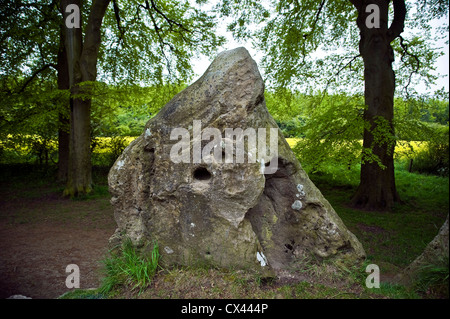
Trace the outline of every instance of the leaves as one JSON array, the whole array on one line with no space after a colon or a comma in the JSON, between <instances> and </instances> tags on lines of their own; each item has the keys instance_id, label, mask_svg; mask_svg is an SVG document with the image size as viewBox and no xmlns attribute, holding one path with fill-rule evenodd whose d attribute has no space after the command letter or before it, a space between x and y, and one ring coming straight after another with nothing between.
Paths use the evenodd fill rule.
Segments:
<instances>
[{"instance_id":1,"label":"leaves","mask_svg":"<svg viewBox=\"0 0 450 319\"><path fill-rule=\"evenodd\" d=\"M217 35L215 31L216 19L214 15L201 10L200 5L192 7L188 0L180 2L171 0L157 1L128 0L123 2L117 2L121 19L121 31L117 27L116 13L110 9L105 16L105 31L103 35L104 46L101 47L100 72L102 81L112 79L116 82L129 83L136 83L140 81L149 84L162 84L166 82L179 82L188 81L192 73L190 59L199 54L204 54L208 55L214 52L218 46L224 43L224 38Z\"/></svg>"},{"instance_id":2,"label":"leaves","mask_svg":"<svg viewBox=\"0 0 450 319\"><path fill-rule=\"evenodd\" d=\"M115 0L107 9L102 26L100 48L97 64L98 74L97 81L87 81L79 84L79 89L72 97L92 100L91 125L95 136L109 135L139 134L146 121L176 94L192 76L191 58L199 54L212 54L225 39L215 33L216 18L213 13L204 11L201 6L204 2L192 3L188 1L160 0ZM55 138L61 125L59 117L69 118L69 91L58 90L57 76L64 66L64 61L58 60L58 53L63 46L61 32L65 29L59 1L51 0L34 1L30 0L7 0L1 5L0 18L0 58L2 62L0 73L0 97L2 101L0 112L0 139L5 140L9 136L17 137L16 141L20 142L19 136L32 136L36 134L45 138ZM85 28L93 2L83 0L81 10L83 28Z\"/></svg>"},{"instance_id":3,"label":"leaves","mask_svg":"<svg viewBox=\"0 0 450 319\"><path fill-rule=\"evenodd\" d=\"M350 1L336 1L308 0L304 1L282 0L261 3L253 1L236 1L222 0L219 13L234 20L228 25L235 37L253 39L254 47L264 52L262 63L269 87L275 88L286 87L306 93L319 89L326 89L334 93L350 89L357 94L363 90L363 66L362 59L353 59L358 56L359 31L356 24L357 12ZM434 43L438 37L448 36L448 27L438 32L431 31L430 20L447 16L448 2L439 0L420 0L412 4L407 2L409 15L407 16L406 31L415 29L415 34L408 32L403 35L405 46L400 45L400 39L393 43L397 58L394 68L398 85L405 89L397 91L406 96L413 86L421 81L428 85L437 79L432 73L434 61L441 55L440 48L435 48Z\"/></svg>"}]
</instances>

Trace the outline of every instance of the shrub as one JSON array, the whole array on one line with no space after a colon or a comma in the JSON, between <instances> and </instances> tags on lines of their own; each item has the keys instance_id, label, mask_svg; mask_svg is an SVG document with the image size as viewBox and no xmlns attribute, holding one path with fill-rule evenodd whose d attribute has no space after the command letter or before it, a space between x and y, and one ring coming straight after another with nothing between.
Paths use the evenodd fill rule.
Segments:
<instances>
[{"instance_id":1,"label":"shrub","mask_svg":"<svg viewBox=\"0 0 450 319\"><path fill-rule=\"evenodd\" d=\"M111 167L124 150L134 138L119 136L112 137L97 137L93 139L91 144L92 156L92 161L93 165L104 166Z\"/></svg>"},{"instance_id":2,"label":"shrub","mask_svg":"<svg viewBox=\"0 0 450 319\"><path fill-rule=\"evenodd\" d=\"M434 139L427 143L427 147L416 153L413 162L412 170L420 173L424 173L442 176L449 176L449 127L444 127L437 130L437 133Z\"/></svg>"},{"instance_id":3,"label":"shrub","mask_svg":"<svg viewBox=\"0 0 450 319\"><path fill-rule=\"evenodd\" d=\"M275 120L278 126L282 132L285 138L289 138L304 137L303 130L303 126L305 125L305 121L306 120L299 116L286 121Z\"/></svg>"}]
</instances>

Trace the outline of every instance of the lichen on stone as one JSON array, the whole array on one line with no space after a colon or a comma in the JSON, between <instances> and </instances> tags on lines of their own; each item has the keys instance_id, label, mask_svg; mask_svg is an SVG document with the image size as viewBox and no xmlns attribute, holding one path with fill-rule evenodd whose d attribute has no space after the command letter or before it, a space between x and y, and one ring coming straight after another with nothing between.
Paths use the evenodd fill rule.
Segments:
<instances>
[{"instance_id":1,"label":"lichen on stone","mask_svg":"<svg viewBox=\"0 0 450 319\"><path fill-rule=\"evenodd\" d=\"M302 202L299 200L294 200L296 201L292 204L291 208L292 206L292 209L300 211L303 206Z\"/></svg>"}]
</instances>

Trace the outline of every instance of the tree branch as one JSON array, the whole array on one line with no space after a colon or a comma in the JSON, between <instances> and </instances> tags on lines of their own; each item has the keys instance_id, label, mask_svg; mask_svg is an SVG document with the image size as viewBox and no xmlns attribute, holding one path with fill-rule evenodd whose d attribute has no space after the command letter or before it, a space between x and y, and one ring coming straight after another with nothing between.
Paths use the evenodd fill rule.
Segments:
<instances>
[{"instance_id":1,"label":"tree branch","mask_svg":"<svg viewBox=\"0 0 450 319\"><path fill-rule=\"evenodd\" d=\"M409 94L408 89L412 79L413 74L417 74L419 71L421 63L419 57L409 52L408 51L408 44L403 42L406 41L402 38L404 37L399 36L400 42L400 46L402 47L403 51L401 58L401 61L404 62L404 59L405 55L411 56L416 61L416 65L415 67L409 75L407 84L406 85L403 89L406 93L407 97L409 97Z\"/></svg>"},{"instance_id":2,"label":"tree branch","mask_svg":"<svg viewBox=\"0 0 450 319\"><path fill-rule=\"evenodd\" d=\"M349 66L351 66L351 63L359 57L361 57L361 54L358 54L350 59L349 62L348 62L335 73L332 78L330 78L327 82L325 90L326 91L333 78L337 77L340 73L340 72Z\"/></svg>"},{"instance_id":3,"label":"tree branch","mask_svg":"<svg viewBox=\"0 0 450 319\"><path fill-rule=\"evenodd\" d=\"M396 38L400 36L400 35L404 30L404 24L406 16L406 11L405 0L393 0L394 14L394 18L388 30L388 38L389 42L391 42Z\"/></svg>"},{"instance_id":4,"label":"tree branch","mask_svg":"<svg viewBox=\"0 0 450 319\"><path fill-rule=\"evenodd\" d=\"M124 42L124 33L123 29L121 25L120 16L120 9L118 5L116 0L113 0L113 7L116 20L117 26L118 29L120 34L119 39L119 43L123 40Z\"/></svg>"},{"instance_id":5,"label":"tree branch","mask_svg":"<svg viewBox=\"0 0 450 319\"><path fill-rule=\"evenodd\" d=\"M148 12L153 25L156 33L159 39L159 41L161 52L164 57L166 61L169 74L171 73L170 68L170 62L165 53L164 46L167 45L173 52L174 48L170 45L170 43L165 42L161 34L160 33L160 29L158 25L157 24L150 7L148 0L145 0L146 5L145 10L146 8Z\"/></svg>"},{"instance_id":6,"label":"tree branch","mask_svg":"<svg viewBox=\"0 0 450 319\"><path fill-rule=\"evenodd\" d=\"M42 67L34 72L33 73L23 85L19 91L18 92L18 93L22 93L32 80L40 73L51 67L57 70L57 68L54 64L50 63L43 65Z\"/></svg>"},{"instance_id":7,"label":"tree branch","mask_svg":"<svg viewBox=\"0 0 450 319\"><path fill-rule=\"evenodd\" d=\"M155 2L153 1L155 0L150 0L151 4L151 7L160 15L169 23L170 28L172 28L172 25L175 25L179 27L185 31L189 33L191 32L180 23L169 18L157 7ZM146 2L148 3L147 0Z\"/></svg>"},{"instance_id":8,"label":"tree branch","mask_svg":"<svg viewBox=\"0 0 450 319\"><path fill-rule=\"evenodd\" d=\"M316 13L315 20L314 20L312 29L314 29L315 26L318 20L322 10L326 1L327 0L322 0L322 1L318 10Z\"/></svg>"},{"instance_id":9,"label":"tree branch","mask_svg":"<svg viewBox=\"0 0 450 319\"><path fill-rule=\"evenodd\" d=\"M363 2L362 0L350 0L350 2L354 5L358 12L359 12L362 6Z\"/></svg>"},{"instance_id":10,"label":"tree branch","mask_svg":"<svg viewBox=\"0 0 450 319\"><path fill-rule=\"evenodd\" d=\"M107 8L111 0L94 0L92 4L85 32L85 39L80 59L80 63L84 66L81 68L82 74L82 81L94 81L96 77L96 67L99 49L101 42L101 26Z\"/></svg>"},{"instance_id":11,"label":"tree branch","mask_svg":"<svg viewBox=\"0 0 450 319\"><path fill-rule=\"evenodd\" d=\"M306 38L305 39L314 32L315 27L318 21L322 10L325 4L326 0L322 0L322 2L320 4L319 8L316 13L315 15L315 19L314 20L311 24L311 31L309 34L305 34L304 33L303 38Z\"/></svg>"}]
</instances>

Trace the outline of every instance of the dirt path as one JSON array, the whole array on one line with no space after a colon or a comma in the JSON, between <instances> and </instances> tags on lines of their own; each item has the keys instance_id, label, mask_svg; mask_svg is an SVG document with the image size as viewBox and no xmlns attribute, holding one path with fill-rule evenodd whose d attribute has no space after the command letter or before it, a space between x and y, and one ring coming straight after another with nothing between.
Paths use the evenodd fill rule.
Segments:
<instances>
[{"instance_id":1,"label":"dirt path","mask_svg":"<svg viewBox=\"0 0 450 319\"><path fill-rule=\"evenodd\" d=\"M112 209L106 197L82 201L75 201L60 198L57 194L48 194L42 197L27 199L1 198L0 204L0 298L6 298L12 295L19 294L34 298L56 298L69 290L65 283L67 277L66 266L70 264L78 265L80 272L80 288L87 288L98 287L101 278L100 269L101 265L100 260L106 256L108 240L115 228Z\"/></svg>"}]
</instances>

